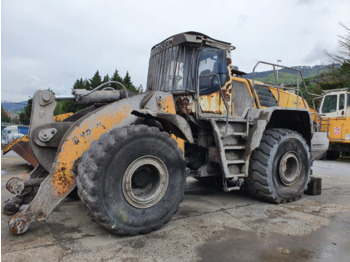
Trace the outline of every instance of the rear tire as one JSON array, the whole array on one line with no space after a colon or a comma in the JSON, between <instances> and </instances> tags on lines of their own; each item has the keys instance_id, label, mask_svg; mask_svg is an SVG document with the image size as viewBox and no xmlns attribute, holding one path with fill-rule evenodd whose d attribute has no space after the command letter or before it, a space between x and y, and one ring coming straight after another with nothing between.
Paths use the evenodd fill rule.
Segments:
<instances>
[{"instance_id":1,"label":"rear tire","mask_svg":"<svg viewBox=\"0 0 350 262\"><path fill-rule=\"evenodd\" d=\"M77 186L80 197L86 205L97 222L114 233L122 235L133 235L146 233L159 228L168 221L177 210L183 197L186 179L185 164L182 152L178 147L176 141L170 138L168 133L159 131L159 129L142 125L135 125L115 129L101 136L99 140L92 143L89 150L83 154L82 160L78 167Z\"/></svg>"},{"instance_id":2,"label":"rear tire","mask_svg":"<svg viewBox=\"0 0 350 262\"><path fill-rule=\"evenodd\" d=\"M250 161L249 174L248 178L246 179L248 190L252 195L270 202L277 203L289 202L298 199L307 188L308 183L310 179L311 167L309 148L302 136L297 132L286 129L268 129L264 134L259 147L253 151Z\"/></svg>"}]
</instances>

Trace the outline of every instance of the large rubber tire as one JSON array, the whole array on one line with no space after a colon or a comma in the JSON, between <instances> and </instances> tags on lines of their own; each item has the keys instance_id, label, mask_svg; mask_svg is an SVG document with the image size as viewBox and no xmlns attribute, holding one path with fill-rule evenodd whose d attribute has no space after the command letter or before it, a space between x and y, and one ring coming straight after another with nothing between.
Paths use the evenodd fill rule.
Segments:
<instances>
[{"instance_id":1,"label":"large rubber tire","mask_svg":"<svg viewBox=\"0 0 350 262\"><path fill-rule=\"evenodd\" d=\"M310 179L311 169L311 165L309 148L304 139L299 133L286 129L270 129L265 131L259 147L253 151L250 160L249 175L246 180L248 191L252 195L272 203L281 203L293 201L299 198L307 188L308 183Z\"/></svg>"},{"instance_id":2,"label":"large rubber tire","mask_svg":"<svg viewBox=\"0 0 350 262\"><path fill-rule=\"evenodd\" d=\"M160 132L158 128L141 125L134 125L114 129L103 135L99 140L92 143L89 150L83 154L82 160L78 167L77 185L79 195L97 222L107 229L119 235L130 235L143 234L157 229L170 220L172 216L178 209L179 205L183 198L186 180L185 163L182 152L178 147L176 141L170 138L169 134L165 132Z\"/></svg>"}]
</instances>

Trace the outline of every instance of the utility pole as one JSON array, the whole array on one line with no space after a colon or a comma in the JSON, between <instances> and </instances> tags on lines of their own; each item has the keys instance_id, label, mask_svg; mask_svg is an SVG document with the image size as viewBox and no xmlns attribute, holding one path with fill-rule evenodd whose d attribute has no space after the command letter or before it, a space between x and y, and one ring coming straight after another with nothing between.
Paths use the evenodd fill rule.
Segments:
<instances>
[{"instance_id":1,"label":"utility pole","mask_svg":"<svg viewBox=\"0 0 350 262\"><path fill-rule=\"evenodd\" d=\"M277 62L277 72L276 76L277 80L277 87L279 85L278 82L278 63L282 62L282 60L278 59Z\"/></svg>"}]
</instances>

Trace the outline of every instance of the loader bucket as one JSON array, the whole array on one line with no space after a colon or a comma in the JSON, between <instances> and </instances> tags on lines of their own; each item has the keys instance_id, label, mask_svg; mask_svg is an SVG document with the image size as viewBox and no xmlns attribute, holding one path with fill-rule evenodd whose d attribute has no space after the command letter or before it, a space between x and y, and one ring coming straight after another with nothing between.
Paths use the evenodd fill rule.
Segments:
<instances>
[{"instance_id":1,"label":"loader bucket","mask_svg":"<svg viewBox=\"0 0 350 262\"><path fill-rule=\"evenodd\" d=\"M18 138L6 146L4 150L3 151L3 155L7 154L8 152L12 150L29 163L35 168L38 166L38 162L35 158L31 149L29 145L29 140L28 135L25 135L24 137Z\"/></svg>"}]
</instances>

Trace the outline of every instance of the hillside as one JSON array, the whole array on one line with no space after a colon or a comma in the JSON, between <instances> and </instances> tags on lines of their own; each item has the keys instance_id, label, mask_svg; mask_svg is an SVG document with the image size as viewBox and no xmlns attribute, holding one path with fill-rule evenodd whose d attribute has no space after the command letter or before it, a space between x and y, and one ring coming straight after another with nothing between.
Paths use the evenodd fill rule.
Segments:
<instances>
[{"instance_id":1,"label":"hillside","mask_svg":"<svg viewBox=\"0 0 350 262\"><path fill-rule=\"evenodd\" d=\"M3 102L2 100L1 105L4 109L4 110L14 112L21 112L23 111L25 106L27 106L27 101L20 102L16 103L12 102Z\"/></svg>"},{"instance_id":2,"label":"hillside","mask_svg":"<svg viewBox=\"0 0 350 262\"><path fill-rule=\"evenodd\" d=\"M322 66L324 65L308 66L296 66L291 68L296 69L297 69L301 72L304 79L311 78L320 74L325 71L327 71L334 67L335 68L340 68L340 64L336 64L334 65L328 65ZM297 82L297 72L287 69L279 69L278 72L279 83L284 83L285 85L289 85L296 84ZM269 70L271 71L256 72L255 75L255 79L263 82L270 83L275 83L275 79L273 70ZM254 74L250 73L246 75L245 74L244 78L252 79Z\"/></svg>"}]
</instances>

